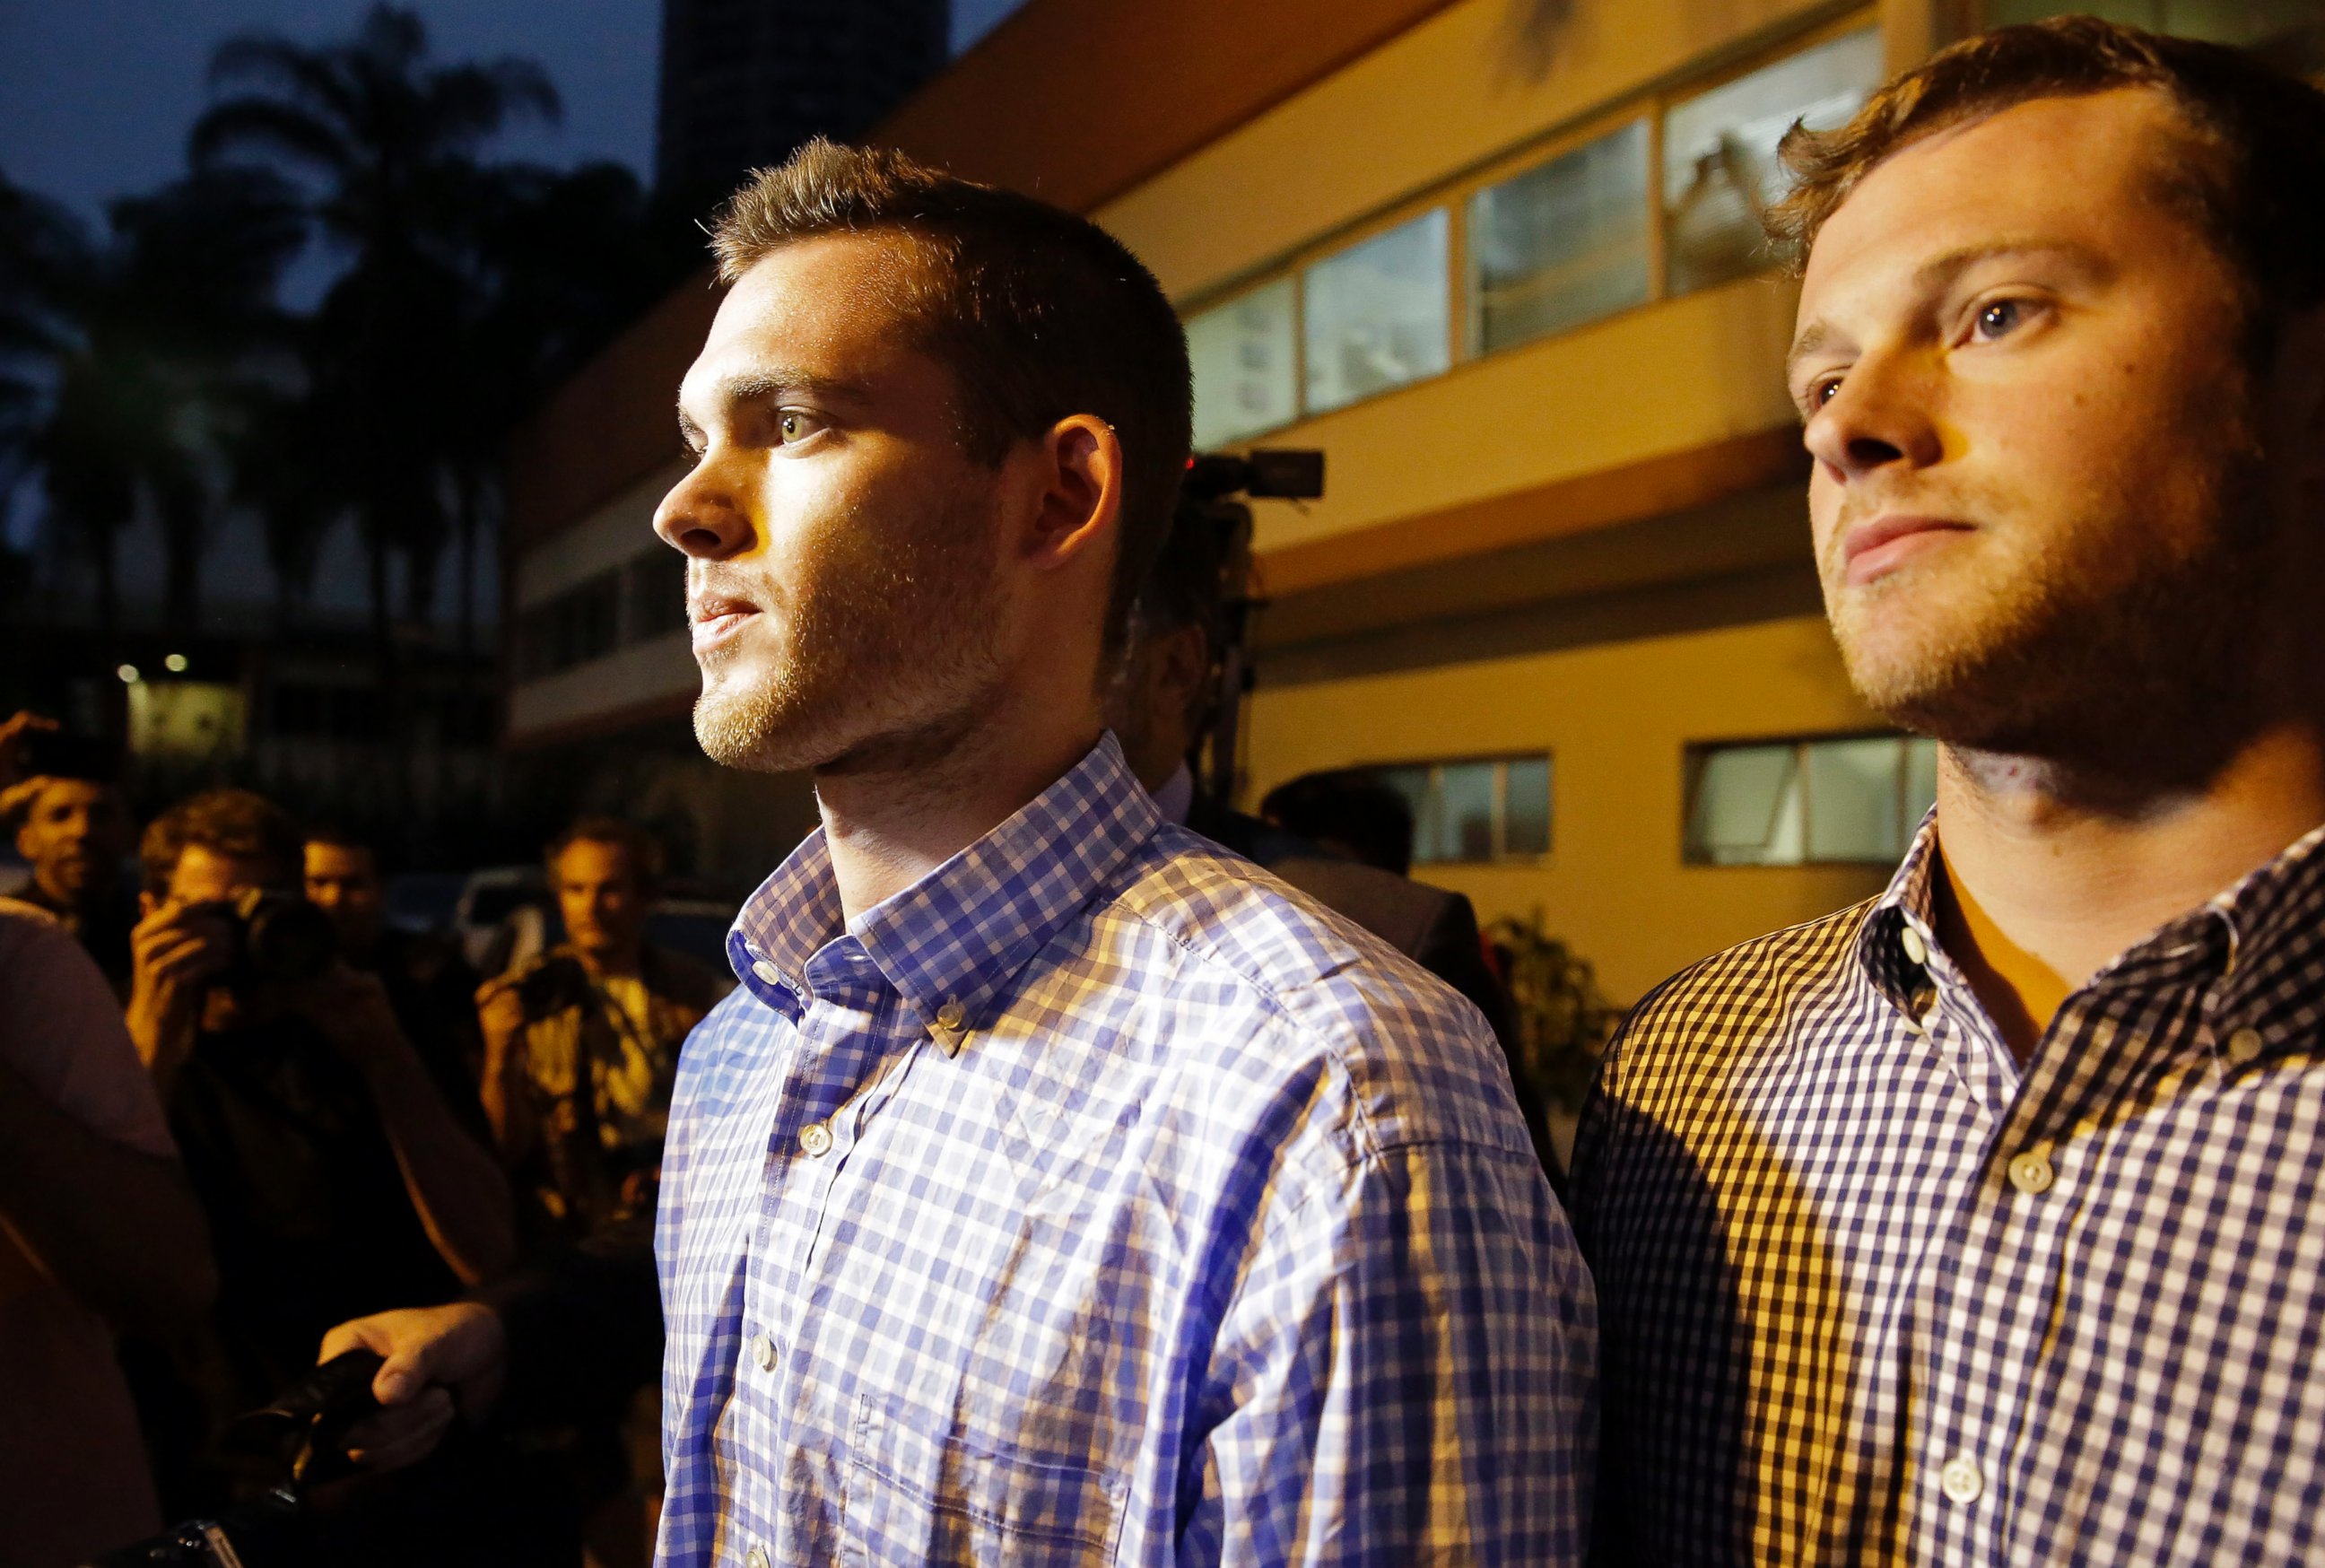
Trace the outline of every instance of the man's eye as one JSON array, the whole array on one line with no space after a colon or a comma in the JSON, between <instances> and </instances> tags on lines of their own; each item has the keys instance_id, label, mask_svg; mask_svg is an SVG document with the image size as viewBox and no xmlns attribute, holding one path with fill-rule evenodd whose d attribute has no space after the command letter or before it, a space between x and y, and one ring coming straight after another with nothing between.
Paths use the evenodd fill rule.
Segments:
<instances>
[{"instance_id":1,"label":"man's eye","mask_svg":"<svg viewBox=\"0 0 2325 1568\"><path fill-rule=\"evenodd\" d=\"M2005 300L1992 302L1980 310L1976 319L1975 333L1981 340L1991 340L2006 335L2024 323L2027 309L2021 301Z\"/></svg>"},{"instance_id":2,"label":"man's eye","mask_svg":"<svg viewBox=\"0 0 2325 1568\"><path fill-rule=\"evenodd\" d=\"M1820 379L1812 385L1810 391L1810 400L1812 406L1820 408L1829 403L1838 393L1841 385L1841 378L1836 376Z\"/></svg>"},{"instance_id":3,"label":"man's eye","mask_svg":"<svg viewBox=\"0 0 2325 1568\"><path fill-rule=\"evenodd\" d=\"M795 410L783 410L779 413L777 425L780 439L787 444L803 440L817 428L815 422L804 413Z\"/></svg>"}]
</instances>

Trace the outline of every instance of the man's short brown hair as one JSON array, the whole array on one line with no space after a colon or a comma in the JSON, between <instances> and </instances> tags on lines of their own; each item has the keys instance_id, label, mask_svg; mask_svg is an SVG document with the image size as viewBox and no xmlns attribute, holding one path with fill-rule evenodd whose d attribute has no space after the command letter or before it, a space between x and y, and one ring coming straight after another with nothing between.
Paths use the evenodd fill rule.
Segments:
<instances>
[{"instance_id":1,"label":"man's short brown hair","mask_svg":"<svg viewBox=\"0 0 2325 1568\"><path fill-rule=\"evenodd\" d=\"M1820 227L1873 168L1918 139L2039 98L2083 96L2133 86L2158 90L2172 102L2198 146L2213 155L2165 172L2166 195L2191 202L2200 225L2242 278L2257 348L2267 349L2285 318L2325 300L2325 93L2235 48L2155 34L2079 14L1997 29L1954 44L1880 88L1845 126L1820 133L1797 125L1783 139L1779 155L1797 182L1765 218L1771 239L1795 266L1802 265Z\"/></svg>"},{"instance_id":2,"label":"man's short brown hair","mask_svg":"<svg viewBox=\"0 0 2325 1568\"><path fill-rule=\"evenodd\" d=\"M996 467L1014 443L1038 437L1071 414L1092 414L1114 427L1124 450L1125 473L1117 550L1106 629L1108 653L1118 650L1132 602L1166 533L1190 445L1190 378L1182 329L1159 283L1125 247L1093 223L1026 196L957 179L891 150L847 148L817 138L781 167L759 172L723 207L711 231L721 278L731 283L773 249L827 233L894 233L907 240L918 264L896 279L888 301L917 334L918 346L947 366L957 381L962 448L975 462Z\"/></svg>"},{"instance_id":3,"label":"man's short brown hair","mask_svg":"<svg viewBox=\"0 0 2325 1568\"><path fill-rule=\"evenodd\" d=\"M198 846L222 857L259 861L270 868L270 880L288 886L302 875L304 838L293 819L280 807L252 791L220 788L178 802L149 824L140 843L140 856L146 888L156 898L167 898L177 865L189 847Z\"/></svg>"},{"instance_id":4,"label":"man's short brown hair","mask_svg":"<svg viewBox=\"0 0 2325 1568\"><path fill-rule=\"evenodd\" d=\"M660 840L647 828L625 819L602 815L581 818L544 849L544 867L553 880L558 863L566 850L576 843L588 842L615 847L624 851L641 889L650 891L657 886L663 872L663 854Z\"/></svg>"}]
</instances>

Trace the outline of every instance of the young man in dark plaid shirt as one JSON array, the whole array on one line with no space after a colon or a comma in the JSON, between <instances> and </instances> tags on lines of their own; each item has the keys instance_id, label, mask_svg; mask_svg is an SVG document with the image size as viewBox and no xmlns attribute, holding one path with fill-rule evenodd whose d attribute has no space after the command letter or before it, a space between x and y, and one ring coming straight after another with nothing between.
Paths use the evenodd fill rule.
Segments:
<instances>
[{"instance_id":1,"label":"young man in dark plaid shirt","mask_svg":"<svg viewBox=\"0 0 2325 1568\"><path fill-rule=\"evenodd\" d=\"M2325 95L2231 51L2072 19L1974 38L1883 90L1846 129L1787 140L1797 187L1774 220L1806 262L1790 377L1814 461L1810 511L1829 616L1854 683L1875 708L1943 744L1938 804L1885 894L1860 907L1745 945L1685 972L1643 1005L1615 1047L1579 1141L1574 1207L1602 1307L1601 1553L1628 1562L2144 1563L2325 1560Z\"/></svg>"}]
</instances>

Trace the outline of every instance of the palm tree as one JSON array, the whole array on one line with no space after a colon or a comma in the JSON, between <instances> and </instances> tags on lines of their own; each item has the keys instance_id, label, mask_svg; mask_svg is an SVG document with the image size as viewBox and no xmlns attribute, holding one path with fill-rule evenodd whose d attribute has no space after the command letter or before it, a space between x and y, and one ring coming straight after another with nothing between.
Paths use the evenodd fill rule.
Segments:
<instances>
[{"instance_id":1,"label":"palm tree","mask_svg":"<svg viewBox=\"0 0 2325 1568\"><path fill-rule=\"evenodd\" d=\"M199 560L218 497L218 416L244 368L254 332L272 318L274 283L299 236L281 185L263 174L243 173L185 180L148 197L115 204L108 239L97 242L62 208L10 186L0 190L0 478L10 489L37 469L51 525L95 571L99 622L109 640L118 622L117 540L144 507L161 523L164 544L167 622L189 630L198 618Z\"/></svg>"},{"instance_id":2,"label":"palm tree","mask_svg":"<svg viewBox=\"0 0 2325 1568\"><path fill-rule=\"evenodd\" d=\"M479 149L515 117L559 118L559 97L538 65L514 59L440 65L431 62L426 31L416 14L380 5L368 14L350 42L312 49L266 32L233 38L213 55L211 83L233 93L211 107L195 125L189 147L198 168L216 169L255 161L300 181L309 221L346 264L325 295L306 339L311 430L340 473L369 561L373 627L391 711L395 708L391 561L401 554L408 568L407 611L422 612L448 533L449 407L475 366L458 335L475 272L469 242Z\"/></svg>"}]
</instances>

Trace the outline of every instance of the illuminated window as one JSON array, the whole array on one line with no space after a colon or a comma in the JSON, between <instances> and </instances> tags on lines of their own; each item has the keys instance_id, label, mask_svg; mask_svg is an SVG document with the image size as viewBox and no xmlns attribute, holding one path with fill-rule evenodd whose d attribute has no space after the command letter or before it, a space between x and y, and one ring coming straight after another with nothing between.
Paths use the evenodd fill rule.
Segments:
<instances>
[{"instance_id":1,"label":"illuminated window","mask_svg":"<svg viewBox=\"0 0 2325 1568\"><path fill-rule=\"evenodd\" d=\"M1685 852L1690 862L1717 865L1886 864L1898 859L1935 796L1936 742L1892 735L1763 743L1708 745L1690 748Z\"/></svg>"},{"instance_id":2,"label":"illuminated window","mask_svg":"<svg viewBox=\"0 0 2325 1568\"><path fill-rule=\"evenodd\" d=\"M1193 439L1197 450L1209 450L1291 422L1297 417L1298 391L1294 281L1288 277L1191 318L1185 325L1193 379Z\"/></svg>"},{"instance_id":3,"label":"illuminated window","mask_svg":"<svg viewBox=\"0 0 2325 1568\"><path fill-rule=\"evenodd\" d=\"M1783 191L1775 146L1796 120L1821 129L1845 123L1883 78L1879 32L1866 29L1816 46L1673 106L1664 117L1663 198L1669 292L1677 295L1759 271L1769 264L1759 216Z\"/></svg>"},{"instance_id":4,"label":"illuminated window","mask_svg":"<svg viewBox=\"0 0 2325 1568\"><path fill-rule=\"evenodd\" d=\"M1551 760L1547 755L1531 754L1518 756L1382 767L1376 775L1403 795L1414 814L1414 864L1475 862L1536 858L1548 853L1551 846Z\"/></svg>"},{"instance_id":5,"label":"illuminated window","mask_svg":"<svg viewBox=\"0 0 2325 1568\"><path fill-rule=\"evenodd\" d=\"M1984 21L1988 27L2022 23L2068 14L2082 14L2143 29L2283 54L2293 68L2314 70L2320 42L2325 42L2325 7L2316 0L2095 0L2075 5L2045 4L2042 0L1986 0Z\"/></svg>"},{"instance_id":6,"label":"illuminated window","mask_svg":"<svg viewBox=\"0 0 2325 1568\"><path fill-rule=\"evenodd\" d=\"M1445 370L1449 362L1448 211L1439 208L1316 264L1304 273L1302 313L1306 407L1311 413L1329 410Z\"/></svg>"},{"instance_id":7,"label":"illuminated window","mask_svg":"<svg viewBox=\"0 0 2325 1568\"><path fill-rule=\"evenodd\" d=\"M1641 120L1509 180L1477 191L1469 202L1468 221L1472 344L1480 352L1490 352L1567 329L1645 302L1649 294L1648 229L1648 125Z\"/></svg>"}]
</instances>

